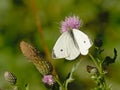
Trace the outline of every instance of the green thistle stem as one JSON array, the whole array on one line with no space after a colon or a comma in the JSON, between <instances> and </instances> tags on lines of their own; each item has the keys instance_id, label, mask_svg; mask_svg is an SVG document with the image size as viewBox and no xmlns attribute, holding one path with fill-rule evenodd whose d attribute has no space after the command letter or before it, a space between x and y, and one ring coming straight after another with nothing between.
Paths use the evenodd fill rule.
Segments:
<instances>
[{"instance_id":1,"label":"green thistle stem","mask_svg":"<svg viewBox=\"0 0 120 90\"><path fill-rule=\"evenodd\" d=\"M78 67L79 67L80 61L78 61L78 62L74 64L71 70L69 77L65 82L64 84L65 88L65 90L67 90L68 84L74 80L73 78L73 74Z\"/></svg>"},{"instance_id":2,"label":"green thistle stem","mask_svg":"<svg viewBox=\"0 0 120 90\"><path fill-rule=\"evenodd\" d=\"M97 88L101 90L109 90L111 89L107 86L105 78L105 73L103 69L101 60L97 59L95 59L89 52L89 55L91 59L96 66L98 70L98 72L99 72L97 77L97 81L96 81L98 85Z\"/></svg>"},{"instance_id":3,"label":"green thistle stem","mask_svg":"<svg viewBox=\"0 0 120 90\"><path fill-rule=\"evenodd\" d=\"M89 53L90 54L88 54L93 62L96 66L99 72L101 72L101 70L97 62L93 56Z\"/></svg>"},{"instance_id":4,"label":"green thistle stem","mask_svg":"<svg viewBox=\"0 0 120 90\"><path fill-rule=\"evenodd\" d=\"M66 89L65 88L62 84L60 80L56 77L54 76L55 81L59 84L60 88L60 90L68 90Z\"/></svg>"},{"instance_id":5,"label":"green thistle stem","mask_svg":"<svg viewBox=\"0 0 120 90\"><path fill-rule=\"evenodd\" d=\"M75 79L72 78L73 76L74 71L77 69L80 63L80 61L77 62L77 63L73 65L72 69L69 76L66 81L62 84L60 80L58 80L60 79L54 76L55 81L59 84L60 88L60 90L69 90L67 88L69 83L73 81Z\"/></svg>"}]
</instances>

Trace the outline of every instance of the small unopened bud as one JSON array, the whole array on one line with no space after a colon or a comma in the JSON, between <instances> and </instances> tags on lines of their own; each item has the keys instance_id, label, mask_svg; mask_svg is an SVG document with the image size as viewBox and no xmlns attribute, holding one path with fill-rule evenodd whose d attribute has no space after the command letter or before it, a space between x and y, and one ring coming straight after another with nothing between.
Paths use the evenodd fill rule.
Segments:
<instances>
[{"instance_id":1,"label":"small unopened bud","mask_svg":"<svg viewBox=\"0 0 120 90\"><path fill-rule=\"evenodd\" d=\"M97 68L93 68L92 70L91 68L91 74L96 74L97 72Z\"/></svg>"},{"instance_id":2,"label":"small unopened bud","mask_svg":"<svg viewBox=\"0 0 120 90\"><path fill-rule=\"evenodd\" d=\"M95 46L97 47L101 47L103 44L103 43L102 39L96 38L94 41Z\"/></svg>"},{"instance_id":3,"label":"small unopened bud","mask_svg":"<svg viewBox=\"0 0 120 90\"><path fill-rule=\"evenodd\" d=\"M26 42L22 41L21 43L20 41L20 48L22 52L27 58L31 60L34 65L35 65L39 72L43 75L51 74L53 70L53 66L52 65L49 61L42 58L39 51L32 46Z\"/></svg>"},{"instance_id":4,"label":"small unopened bud","mask_svg":"<svg viewBox=\"0 0 120 90\"><path fill-rule=\"evenodd\" d=\"M4 73L4 77L7 82L12 85L15 85L17 80L16 76L12 73L7 71Z\"/></svg>"},{"instance_id":5,"label":"small unopened bud","mask_svg":"<svg viewBox=\"0 0 120 90\"><path fill-rule=\"evenodd\" d=\"M87 65L87 71L92 74L96 74L98 71L96 67L94 67Z\"/></svg>"}]
</instances>

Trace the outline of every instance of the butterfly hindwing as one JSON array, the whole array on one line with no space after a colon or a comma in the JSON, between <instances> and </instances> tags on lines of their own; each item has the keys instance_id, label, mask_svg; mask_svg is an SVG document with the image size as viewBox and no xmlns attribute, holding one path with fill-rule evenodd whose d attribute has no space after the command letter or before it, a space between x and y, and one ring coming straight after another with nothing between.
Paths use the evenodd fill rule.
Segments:
<instances>
[{"instance_id":1,"label":"butterfly hindwing","mask_svg":"<svg viewBox=\"0 0 120 90\"><path fill-rule=\"evenodd\" d=\"M73 29L73 33L76 41L79 47L81 54L84 55L88 54L88 50L92 45L92 43L87 35L79 30L75 29Z\"/></svg>"}]
</instances>

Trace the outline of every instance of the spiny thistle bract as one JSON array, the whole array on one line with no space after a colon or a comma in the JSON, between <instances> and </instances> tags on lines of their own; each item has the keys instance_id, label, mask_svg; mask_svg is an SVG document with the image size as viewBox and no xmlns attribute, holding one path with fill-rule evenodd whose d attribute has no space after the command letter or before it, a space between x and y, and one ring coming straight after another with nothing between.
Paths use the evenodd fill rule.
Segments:
<instances>
[{"instance_id":1,"label":"spiny thistle bract","mask_svg":"<svg viewBox=\"0 0 120 90\"><path fill-rule=\"evenodd\" d=\"M4 77L7 82L12 85L15 85L17 81L17 77L12 73L8 71L7 70L4 74Z\"/></svg>"}]
</instances>

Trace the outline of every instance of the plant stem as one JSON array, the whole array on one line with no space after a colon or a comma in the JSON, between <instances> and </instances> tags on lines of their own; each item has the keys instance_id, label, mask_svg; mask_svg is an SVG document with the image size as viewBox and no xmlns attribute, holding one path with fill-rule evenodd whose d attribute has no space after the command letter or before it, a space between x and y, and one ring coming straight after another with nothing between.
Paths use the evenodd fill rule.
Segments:
<instances>
[{"instance_id":1,"label":"plant stem","mask_svg":"<svg viewBox=\"0 0 120 90\"><path fill-rule=\"evenodd\" d=\"M53 75L57 75L57 73L55 69L53 64L51 63L52 59L51 60L51 55L48 48L46 43L45 40L42 29L39 16L37 6L35 0L30 0L30 6L33 12L35 19L35 21L37 28L38 31L40 36L43 48L47 59L52 65L53 67Z\"/></svg>"},{"instance_id":2,"label":"plant stem","mask_svg":"<svg viewBox=\"0 0 120 90\"><path fill-rule=\"evenodd\" d=\"M90 54L88 54L93 62L96 66L99 72L101 71L99 66L97 62L93 56L89 53Z\"/></svg>"},{"instance_id":3,"label":"plant stem","mask_svg":"<svg viewBox=\"0 0 120 90\"><path fill-rule=\"evenodd\" d=\"M60 80L56 77L54 76L55 81L59 84L60 88L60 90L67 90L62 84Z\"/></svg>"},{"instance_id":4,"label":"plant stem","mask_svg":"<svg viewBox=\"0 0 120 90\"><path fill-rule=\"evenodd\" d=\"M68 84L74 80L73 78L73 74L78 67L79 67L80 61L79 61L73 65L72 69L68 78L65 82L64 86L65 88L65 90L67 90Z\"/></svg>"},{"instance_id":5,"label":"plant stem","mask_svg":"<svg viewBox=\"0 0 120 90\"><path fill-rule=\"evenodd\" d=\"M42 42L44 51L45 51L46 57L48 60L51 60L50 52L49 51L46 43L44 37L42 30L39 16L38 11L35 0L30 0L31 8L32 8L35 19L35 24L36 22L37 29L40 35L41 41Z\"/></svg>"},{"instance_id":6,"label":"plant stem","mask_svg":"<svg viewBox=\"0 0 120 90\"><path fill-rule=\"evenodd\" d=\"M93 62L96 66L98 70L99 74L98 72L97 80L99 80L97 82L98 86L96 86L100 89L101 88L103 90L108 90L108 89L105 78L105 73L104 73L101 60L97 59L97 61L89 52L89 55Z\"/></svg>"}]
</instances>

